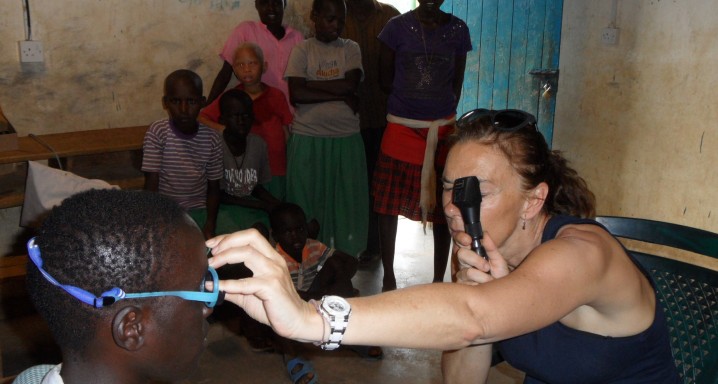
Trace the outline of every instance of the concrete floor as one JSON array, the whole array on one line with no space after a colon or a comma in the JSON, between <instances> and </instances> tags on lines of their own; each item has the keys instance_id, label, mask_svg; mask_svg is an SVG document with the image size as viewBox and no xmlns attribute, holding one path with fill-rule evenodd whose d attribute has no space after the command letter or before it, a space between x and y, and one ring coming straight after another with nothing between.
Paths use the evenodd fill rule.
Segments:
<instances>
[{"instance_id":1,"label":"concrete floor","mask_svg":"<svg viewBox=\"0 0 718 384\"><path fill-rule=\"evenodd\" d=\"M302 351L313 363L321 383L342 383L346 384L371 383L393 384L408 383L441 383L440 351L385 348L383 360L375 361L363 360L350 350L326 352L307 344ZM216 322L211 325L207 350L200 360L200 369L182 384L197 383L290 383L280 355L272 353L258 353L252 352L245 338L231 331L224 322ZM25 316L11 321L0 321L0 345L2 352L3 374L7 376L16 374L25 367L39 363L53 363L59 360L57 349L51 341L42 320L35 316ZM433 273L432 249L433 245L431 233L424 235L420 224L401 218L399 223L395 272L399 288L431 281ZM378 259L360 269L354 279L355 285L364 296L378 293L381 288L382 269ZM491 370L489 383L514 384L523 382L523 375L503 362Z\"/></svg>"}]
</instances>

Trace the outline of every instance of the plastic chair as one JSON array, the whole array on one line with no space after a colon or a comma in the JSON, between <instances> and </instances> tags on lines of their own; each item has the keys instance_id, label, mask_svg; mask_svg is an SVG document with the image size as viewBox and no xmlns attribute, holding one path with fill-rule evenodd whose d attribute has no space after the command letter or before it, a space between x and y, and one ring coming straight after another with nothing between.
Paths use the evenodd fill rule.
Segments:
<instances>
[{"instance_id":1,"label":"plastic chair","mask_svg":"<svg viewBox=\"0 0 718 384\"><path fill-rule=\"evenodd\" d=\"M658 256L636 250L635 245L626 247L649 272L655 281L658 298L666 314L671 338L672 350L676 365L685 383L712 384L718 383L718 271L705 268L689 263ZM718 234L698 229L675 224L643 219L603 216L595 219L602 224L615 236L687 251L718 259Z\"/></svg>"}]
</instances>

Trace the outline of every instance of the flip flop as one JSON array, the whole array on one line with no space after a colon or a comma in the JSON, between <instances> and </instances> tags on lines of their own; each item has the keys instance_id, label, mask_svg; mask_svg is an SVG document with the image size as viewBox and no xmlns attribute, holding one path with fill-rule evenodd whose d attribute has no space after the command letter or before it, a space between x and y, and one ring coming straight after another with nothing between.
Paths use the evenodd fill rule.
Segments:
<instances>
[{"instance_id":1,"label":"flip flop","mask_svg":"<svg viewBox=\"0 0 718 384\"><path fill-rule=\"evenodd\" d=\"M313 373L313 378L306 384L316 384L318 376L314 369L314 368L310 361L307 360L300 357L297 357L292 359L287 362L287 371L290 377L291 381L295 384L299 382L303 377L310 373ZM292 373L295 367L301 363L302 367L298 372Z\"/></svg>"}]
</instances>

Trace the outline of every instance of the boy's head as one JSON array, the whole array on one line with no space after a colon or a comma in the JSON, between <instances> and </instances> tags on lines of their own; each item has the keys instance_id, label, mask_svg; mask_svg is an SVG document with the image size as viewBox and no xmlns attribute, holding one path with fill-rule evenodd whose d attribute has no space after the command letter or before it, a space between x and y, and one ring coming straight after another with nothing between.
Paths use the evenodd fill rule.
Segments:
<instances>
[{"instance_id":1,"label":"boy's head","mask_svg":"<svg viewBox=\"0 0 718 384\"><path fill-rule=\"evenodd\" d=\"M307 225L305 213L301 207L292 203L281 203L274 208L270 214L270 223L273 237L275 241L281 245L282 249L297 260L301 260L301 254L307 240Z\"/></svg>"},{"instance_id":2,"label":"boy's head","mask_svg":"<svg viewBox=\"0 0 718 384\"><path fill-rule=\"evenodd\" d=\"M286 0L255 0L255 7L258 13L261 22L269 27L281 27L283 20L284 9L286 8Z\"/></svg>"},{"instance_id":3,"label":"boy's head","mask_svg":"<svg viewBox=\"0 0 718 384\"><path fill-rule=\"evenodd\" d=\"M166 77L164 84L163 106L167 111L171 122L176 129L185 134L193 134L197 132L198 128L197 118L201 109L206 101L203 95L203 86L201 78L194 72L190 70L182 69L173 72Z\"/></svg>"},{"instance_id":4,"label":"boy's head","mask_svg":"<svg viewBox=\"0 0 718 384\"><path fill-rule=\"evenodd\" d=\"M219 122L225 126L223 135L227 140L231 141L235 139L245 138L251 129L254 120L253 103L250 96L243 91L236 89L232 89L222 94L219 101L220 113Z\"/></svg>"},{"instance_id":5,"label":"boy's head","mask_svg":"<svg viewBox=\"0 0 718 384\"><path fill-rule=\"evenodd\" d=\"M320 41L326 43L332 42L338 38L344 29L346 17L346 5L344 0L314 0L313 3L310 17L315 26L315 38Z\"/></svg>"},{"instance_id":6,"label":"boy's head","mask_svg":"<svg viewBox=\"0 0 718 384\"><path fill-rule=\"evenodd\" d=\"M238 80L246 87L257 85L261 82L261 78L267 67L262 49L257 44L249 42L245 42L240 45L235 52L233 63L233 70Z\"/></svg>"},{"instance_id":7,"label":"boy's head","mask_svg":"<svg viewBox=\"0 0 718 384\"><path fill-rule=\"evenodd\" d=\"M113 190L92 190L70 197L52 211L42 225L34 241L38 248L31 248L27 276L29 294L38 311L47 321L51 331L63 354L63 376L70 365L82 366L85 371L101 364L103 370L113 371L126 377L174 381L185 377L196 369L208 328L206 318L212 311L204 302L163 295L167 291L200 292L208 269L203 236L199 229L175 202L158 194L148 192ZM160 297L118 299L115 303L103 302L98 308L80 300L99 296L116 286L128 294L146 292L162 292ZM85 295L75 290L70 295L67 286L73 286L85 291ZM51 284L52 278L64 288ZM49 277L44 275L37 266L42 267Z\"/></svg>"}]
</instances>

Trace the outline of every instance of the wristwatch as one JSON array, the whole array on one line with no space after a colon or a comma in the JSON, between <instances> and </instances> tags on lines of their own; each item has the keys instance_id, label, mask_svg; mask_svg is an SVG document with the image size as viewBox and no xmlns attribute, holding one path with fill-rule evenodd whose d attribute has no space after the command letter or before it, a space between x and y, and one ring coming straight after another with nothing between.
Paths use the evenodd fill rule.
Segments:
<instances>
[{"instance_id":1,"label":"wristwatch","mask_svg":"<svg viewBox=\"0 0 718 384\"><path fill-rule=\"evenodd\" d=\"M319 303L315 302L315 306L319 314L323 316L330 326L330 332L328 340L318 345L324 350L333 350L339 348L349 321L349 317L351 313L351 306L348 301L341 297L337 296L324 296Z\"/></svg>"}]
</instances>

